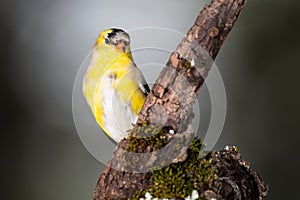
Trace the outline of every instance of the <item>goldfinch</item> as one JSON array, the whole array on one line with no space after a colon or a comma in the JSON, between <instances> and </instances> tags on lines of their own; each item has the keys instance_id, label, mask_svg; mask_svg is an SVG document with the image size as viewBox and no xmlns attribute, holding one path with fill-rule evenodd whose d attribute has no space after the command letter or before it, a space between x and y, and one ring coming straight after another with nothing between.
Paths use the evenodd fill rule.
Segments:
<instances>
[{"instance_id":1,"label":"goldfinch","mask_svg":"<svg viewBox=\"0 0 300 200\"><path fill-rule=\"evenodd\" d=\"M118 142L127 136L127 132L137 120L137 116L143 105L146 97L149 92L149 87L140 71L134 63L130 48L130 38L128 34L120 29L112 28L101 32L95 44L90 64L83 81L83 93L88 104L97 122L103 130L109 137Z\"/></svg>"}]
</instances>

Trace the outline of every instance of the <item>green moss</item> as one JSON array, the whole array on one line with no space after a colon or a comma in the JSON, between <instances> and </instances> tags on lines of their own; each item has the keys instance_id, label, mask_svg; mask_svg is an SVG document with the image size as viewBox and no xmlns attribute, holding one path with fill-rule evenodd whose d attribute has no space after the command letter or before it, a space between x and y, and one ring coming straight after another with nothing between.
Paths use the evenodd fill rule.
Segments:
<instances>
[{"instance_id":1,"label":"green moss","mask_svg":"<svg viewBox=\"0 0 300 200\"><path fill-rule=\"evenodd\" d=\"M161 169L151 172L150 184L147 190L141 191L137 191L132 197L133 200L138 199L144 196L147 191L154 197L159 198L184 198L191 194L193 190L197 190L199 194L208 188L210 183L217 178L217 173L211 159L202 158L204 154L202 149L203 145L200 139L195 138L190 146L187 151L188 155L187 159L183 162L171 164Z\"/></svg>"},{"instance_id":2,"label":"green moss","mask_svg":"<svg viewBox=\"0 0 300 200\"><path fill-rule=\"evenodd\" d=\"M135 191L137 192L133 195L132 196L130 199L131 200L139 200L141 198L145 197L146 191L147 190L137 190L139 191Z\"/></svg>"},{"instance_id":3,"label":"green moss","mask_svg":"<svg viewBox=\"0 0 300 200\"><path fill-rule=\"evenodd\" d=\"M168 129L158 124L148 124L144 123L144 124L135 126L129 131L129 135L127 139L130 141L130 142L126 150L130 152L141 153L145 152L147 149L147 152L151 152L159 149L165 146L169 142L166 136Z\"/></svg>"},{"instance_id":4,"label":"green moss","mask_svg":"<svg viewBox=\"0 0 300 200\"><path fill-rule=\"evenodd\" d=\"M147 162L150 157L142 153L149 153L161 149L171 141L165 136L169 133L169 128L162 126L158 124L147 124L145 123L141 125L135 125L129 132L127 139L128 144L124 147L127 152L139 153L135 154L126 153L122 155L123 163L123 167L125 167L127 171L135 170L139 171L141 166L143 166L145 162ZM153 164L155 167L155 163L150 163Z\"/></svg>"}]
</instances>

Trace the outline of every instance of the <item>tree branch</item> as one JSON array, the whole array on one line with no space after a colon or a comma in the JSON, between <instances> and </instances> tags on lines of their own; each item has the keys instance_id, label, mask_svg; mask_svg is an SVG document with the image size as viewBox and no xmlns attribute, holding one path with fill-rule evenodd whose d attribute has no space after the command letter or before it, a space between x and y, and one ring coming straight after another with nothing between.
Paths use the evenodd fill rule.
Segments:
<instances>
[{"instance_id":1,"label":"tree branch","mask_svg":"<svg viewBox=\"0 0 300 200\"><path fill-rule=\"evenodd\" d=\"M216 57L227 37L245 3L245 0L213 0L210 5L205 6L198 16L194 24L187 33L187 35L178 46L176 50L172 53L166 66L159 75L156 82L153 87L151 92L147 98L139 115L138 123L148 122L149 123L160 123L173 128L179 130L178 125L189 125L191 118L185 119L187 121L180 121L191 112L193 104L210 69L212 62ZM195 65L189 68L185 67L194 59ZM185 76L185 81L182 81L182 76ZM188 127L181 127L185 129ZM178 109L180 105L181 109Z\"/></svg>"}]
</instances>

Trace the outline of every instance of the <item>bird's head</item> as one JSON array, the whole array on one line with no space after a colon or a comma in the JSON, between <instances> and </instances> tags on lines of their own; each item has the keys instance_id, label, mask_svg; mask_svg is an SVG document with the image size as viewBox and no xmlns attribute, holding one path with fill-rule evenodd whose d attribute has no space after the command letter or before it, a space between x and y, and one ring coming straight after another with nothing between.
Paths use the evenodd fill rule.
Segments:
<instances>
[{"instance_id":1,"label":"bird's head","mask_svg":"<svg viewBox=\"0 0 300 200\"><path fill-rule=\"evenodd\" d=\"M114 28L110 28L100 33L100 34L95 44L95 46L100 46L111 47L115 48L123 53L130 53L130 38L128 34L124 31L122 29Z\"/></svg>"}]
</instances>

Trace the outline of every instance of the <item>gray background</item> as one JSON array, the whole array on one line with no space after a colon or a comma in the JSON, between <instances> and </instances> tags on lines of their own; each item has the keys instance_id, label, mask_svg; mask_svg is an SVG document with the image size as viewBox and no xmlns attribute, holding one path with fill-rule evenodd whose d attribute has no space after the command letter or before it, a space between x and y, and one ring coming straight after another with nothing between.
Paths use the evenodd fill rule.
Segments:
<instances>
[{"instance_id":1,"label":"gray background","mask_svg":"<svg viewBox=\"0 0 300 200\"><path fill-rule=\"evenodd\" d=\"M99 32L109 27L118 27L129 29L144 26L152 26L169 28L185 33L192 24L198 12L207 1L193 0L144 1L138 0L122 1L44 0L13 0L0 2L0 26L1 90L2 135L1 180L1 199L28 199L32 200L73 199L91 199L93 190L99 176L104 166L91 156L82 144L76 132L72 116L72 89L77 70L92 46ZM265 181L271 185L271 192L268 199L282 199L297 198L300 161L297 157L298 144L300 140L298 128L299 122L299 89L298 89L300 30L298 21L300 16L299 1L259 0L250 0L246 6L216 61L224 80L228 101L228 111L223 133L215 149L223 148L227 144L237 145L242 153L244 159L251 162L254 169L258 171Z\"/></svg>"}]
</instances>

